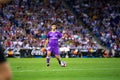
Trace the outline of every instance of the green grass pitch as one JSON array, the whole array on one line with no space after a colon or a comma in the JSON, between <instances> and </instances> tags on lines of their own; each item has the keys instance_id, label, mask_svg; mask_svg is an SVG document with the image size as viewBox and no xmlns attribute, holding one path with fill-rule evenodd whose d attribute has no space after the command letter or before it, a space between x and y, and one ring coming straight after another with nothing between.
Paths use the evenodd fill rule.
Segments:
<instances>
[{"instance_id":1,"label":"green grass pitch","mask_svg":"<svg viewBox=\"0 0 120 80\"><path fill-rule=\"evenodd\" d=\"M7 60L10 64L12 69L13 76L13 80L120 80L120 58L67 58L61 59L66 62L67 62L67 67L60 67L58 64L56 59L52 58L51 59L51 65L50 67L46 67L46 63L45 58L28 58L20 59L12 58Z\"/></svg>"}]
</instances>

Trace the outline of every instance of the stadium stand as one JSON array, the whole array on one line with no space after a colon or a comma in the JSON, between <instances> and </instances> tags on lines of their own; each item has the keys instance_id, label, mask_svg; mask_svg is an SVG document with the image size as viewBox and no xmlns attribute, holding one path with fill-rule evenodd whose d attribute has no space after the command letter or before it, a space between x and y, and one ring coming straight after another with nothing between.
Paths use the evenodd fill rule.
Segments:
<instances>
[{"instance_id":1,"label":"stadium stand","mask_svg":"<svg viewBox=\"0 0 120 80\"><path fill-rule=\"evenodd\" d=\"M85 25L98 39L102 44L102 45L107 47L109 49L113 49L117 51L120 51L120 32L119 34L120 28L120 13L119 15L120 11L120 1L116 0L93 0L95 1L91 0L66 0L66 2L69 6L80 19Z\"/></svg>"},{"instance_id":2,"label":"stadium stand","mask_svg":"<svg viewBox=\"0 0 120 80\"><path fill-rule=\"evenodd\" d=\"M99 49L98 44L88 32L88 31L83 25L79 24L79 22L73 14L66 8L65 7L62 0L61 1L53 0L13 0L7 5L1 5L0 8L0 38L4 47L4 48L8 49L23 48L30 48L43 47L43 44L47 36L47 33L50 29L50 27L52 23L56 23L57 25L57 29L63 33L63 35L67 35L67 38L63 39L60 40L60 47L62 48L61 51L64 51L63 47L68 47L72 49L78 49L91 51ZM111 4L107 4L107 5L101 2L99 8L92 9L94 8L90 6L95 4L93 3L91 5L86 4L83 4L79 5L79 0L66 0L67 3L69 3L77 15L80 15L77 17L80 17L83 22L98 38L104 45L105 46L110 47L108 48L120 49L120 35L119 33L120 29L120 25L119 18L117 13L111 9L110 5L113 5ZM108 28L106 27L111 26ZM119 0L118 3L119 5Z\"/></svg>"},{"instance_id":3,"label":"stadium stand","mask_svg":"<svg viewBox=\"0 0 120 80\"><path fill-rule=\"evenodd\" d=\"M114 48L115 50L120 48L120 37L119 39L120 35L119 33L120 29L120 13L119 15L120 9L119 10L120 6L120 1L116 0L112 1L114 0L93 0L95 1L91 0L85 0L81 3L82 2L79 2L83 0L67 0L66 1L69 5L70 6L71 6L77 15L77 16L81 18L81 22L82 20L84 24L88 27L90 31L92 31L95 36L101 41L103 45L108 47L109 48Z\"/></svg>"}]
</instances>

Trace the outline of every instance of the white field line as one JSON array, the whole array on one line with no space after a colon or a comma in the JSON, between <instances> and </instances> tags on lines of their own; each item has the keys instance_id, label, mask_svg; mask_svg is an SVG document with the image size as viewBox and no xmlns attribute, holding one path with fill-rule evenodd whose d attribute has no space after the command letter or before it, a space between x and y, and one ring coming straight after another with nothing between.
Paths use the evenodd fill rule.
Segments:
<instances>
[{"instance_id":1,"label":"white field line","mask_svg":"<svg viewBox=\"0 0 120 80\"><path fill-rule=\"evenodd\" d=\"M36 62L30 61L24 61L12 62L9 63L46 63L46 60L42 62L40 61L41 62L37 61ZM79 63L105 63L101 61L95 62L91 62L87 61L83 62L69 61L64 61L67 62L72 63L70 62ZM54 61L51 61L51 63L56 63L57 61L58 60ZM110 63L110 61L106 61L106 63L108 63ZM115 63L119 63L117 62L112 62Z\"/></svg>"},{"instance_id":2,"label":"white field line","mask_svg":"<svg viewBox=\"0 0 120 80\"><path fill-rule=\"evenodd\" d=\"M120 70L120 68L101 68L89 69L49 69L51 68L47 69L41 70L43 69L39 70L30 69L32 70L22 70L18 71L20 70L12 71L13 72L19 72L17 73L22 72L55 72L68 71L81 71L86 70L84 71L89 70L89 71L94 70Z\"/></svg>"}]
</instances>

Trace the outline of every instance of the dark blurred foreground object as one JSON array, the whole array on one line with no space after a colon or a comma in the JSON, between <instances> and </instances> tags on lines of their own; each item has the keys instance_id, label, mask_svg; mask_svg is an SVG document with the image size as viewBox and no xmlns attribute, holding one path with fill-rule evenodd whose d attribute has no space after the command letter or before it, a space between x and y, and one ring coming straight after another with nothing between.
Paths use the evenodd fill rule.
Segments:
<instances>
[{"instance_id":1,"label":"dark blurred foreground object","mask_svg":"<svg viewBox=\"0 0 120 80\"><path fill-rule=\"evenodd\" d=\"M4 49L0 43L0 80L12 80L12 75L9 65L6 60L5 56L4 55Z\"/></svg>"},{"instance_id":2,"label":"dark blurred foreground object","mask_svg":"<svg viewBox=\"0 0 120 80\"><path fill-rule=\"evenodd\" d=\"M6 60L6 59L4 55L4 49L0 43L0 64L7 61Z\"/></svg>"},{"instance_id":3,"label":"dark blurred foreground object","mask_svg":"<svg viewBox=\"0 0 120 80\"><path fill-rule=\"evenodd\" d=\"M0 4L5 4L10 2L12 0L0 0Z\"/></svg>"}]
</instances>

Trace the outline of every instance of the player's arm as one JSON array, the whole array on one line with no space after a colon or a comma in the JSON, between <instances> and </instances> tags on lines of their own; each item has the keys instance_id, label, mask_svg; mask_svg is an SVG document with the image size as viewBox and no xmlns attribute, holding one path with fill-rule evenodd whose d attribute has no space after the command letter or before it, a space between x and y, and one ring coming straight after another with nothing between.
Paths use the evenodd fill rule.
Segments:
<instances>
[{"instance_id":1,"label":"player's arm","mask_svg":"<svg viewBox=\"0 0 120 80\"><path fill-rule=\"evenodd\" d=\"M47 34L47 39L46 39L44 44L44 48L46 48L48 43L49 43L50 33Z\"/></svg>"},{"instance_id":2,"label":"player's arm","mask_svg":"<svg viewBox=\"0 0 120 80\"><path fill-rule=\"evenodd\" d=\"M46 48L49 41L48 37L45 42L44 47Z\"/></svg>"},{"instance_id":3,"label":"player's arm","mask_svg":"<svg viewBox=\"0 0 120 80\"><path fill-rule=\"evenodd\" d=\"M59 40L61 37L63 39L67 37L67 35L65 34L62 35L59 31L58 36Z\"/></svg>"},{"instance_id":4,"label":"player's arm","mask_svg":"<svg viewBox=\"0 0 120 80\"><path fill-rule=\"evenodd\" d=\"M62 37L63 39L67 37L67 34L64 34Z\"/></svg>"}]
</instances>

